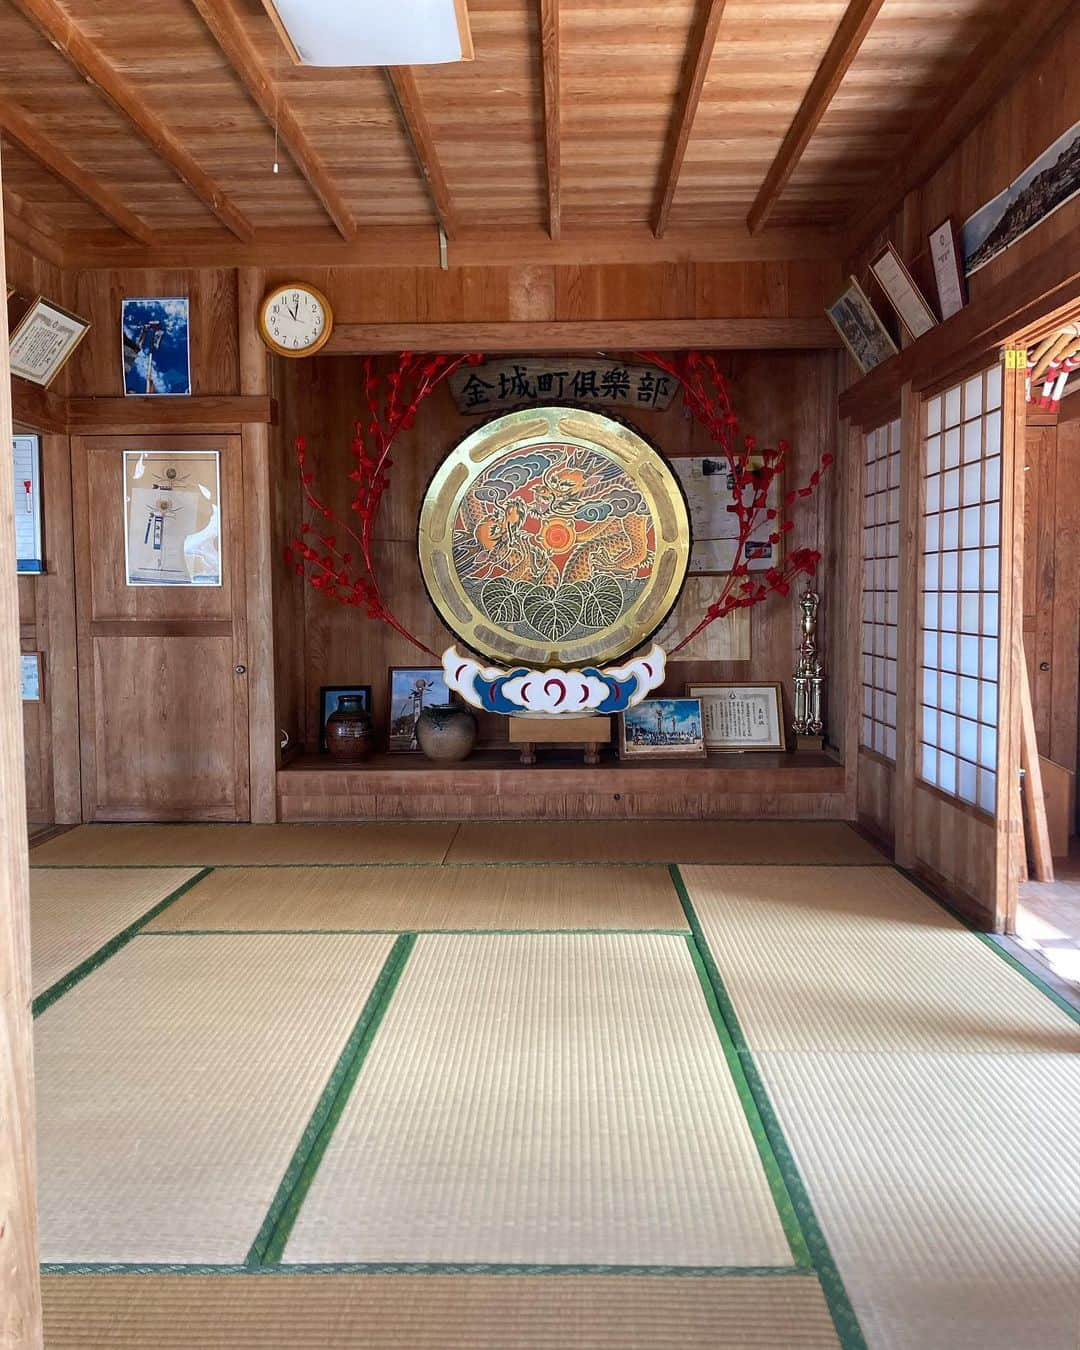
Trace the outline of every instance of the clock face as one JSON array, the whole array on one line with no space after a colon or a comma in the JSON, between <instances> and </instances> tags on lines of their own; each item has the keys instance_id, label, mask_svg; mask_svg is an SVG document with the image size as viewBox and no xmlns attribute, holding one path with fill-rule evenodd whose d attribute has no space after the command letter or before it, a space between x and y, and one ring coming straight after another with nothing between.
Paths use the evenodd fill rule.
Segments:
<instances>
[{"instance_id":1,"label":"clock face","mask_svg":"<svg viewBox=\"0 0 1080 1350\"><path fill-rule=\"evenodd\" d=\"M332 317L329 304L323 296L312 288L298 285L280 287L268 294L263 302L260 318L260 325L264 339L271 348L285 356L304 356L318 350L329 337L332 324Z\"/></svg>"}]
</instances>

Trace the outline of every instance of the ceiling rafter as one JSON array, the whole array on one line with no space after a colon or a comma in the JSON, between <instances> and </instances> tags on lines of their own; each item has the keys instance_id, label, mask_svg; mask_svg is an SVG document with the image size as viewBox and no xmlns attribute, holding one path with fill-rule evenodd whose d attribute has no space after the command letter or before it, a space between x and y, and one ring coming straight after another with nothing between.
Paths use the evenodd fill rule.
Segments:
<instances>
[{"instance_id":1,"label":"ceiling rafter","mask_svg":"<svg viewBox=\"0 0 1080 1350\"><path fill-rule=\"evenodd\" d=\"M689 40L677 99L660 176L657 202L652 223L655 237L661 238L665 232L708 69L713 54L726 0L701 0L692 34Z\"/></svg>"},{"instance_id":2,"label":"ceiling rafter","mask_svg":"<svg viewBox=\"0 0 1080 1350\"><path fill-rule=\"evenodd\" d=\"M747 225L752 235L763 228L858 52L885 0L851 0L846 10L748 214Z\"/></svg>"},{"instance_id":3,"label":"ceiling rafter","mask_svg":"<svg viewBox=\"0 0 1080 1350\"><path fill-rule=\"evenodd\" d=\"M192 0L193 4L239 79L265 118L277 129L278 135L342 238L351 241L356 237L357 223L339 187L287 102L282 99L281 94L256 46L245 30L230 0Z\"/></svg>"},{"instance_id":4,"label":"ceiling rafter","mask_svg":"<svg viewBox=\"0 0 1080 1350\"><path fill-rule=\"evenodd\" d=\"M197 163L176 135L166 127L150 109L132 84L115 68L95 42L88 37L56 0L11 0L14 7L39 29L46 38L132 125L160 158L168 164L185 184L237 238L249 242L255 234L250 221L229 199L220 187Z\"/></svg>"},{"instance_id":5,"label":"ceiling rafter","mask_svg":"<svg viewBox=\"0 0 1080 1350\"><path fill-rule=\"evenodd\" d=\"M119 198L88 171L80 166L59 146L42 132L34 120L9 100L0 95L0 128L5 138L15 143L81 197L96 208L128 237L147 245L153 242L154 232L150 226L121 202Z\"/></svg>"},{"instance_id":6,"label":"ceiling rafter","mask_svg":"<svg viewBox=\"0 0 1080 1350\"><path fill-rule=\"evenodd\" d=\"M412 68L407 66L385 67L386 76L419 167L425 180L436 217L448 240L453 239L457 231L456 215L448 185L446 181Z\"/></svg>"},{"instance_id":7,"label":"ceiling rafter","mask_svg":"<svg viewBox=\"0 0 1080 1350\"><path fill-rule=\"evenodd\" d=\"M561 78L560 55L560 0L539 0L539 14L545 130L545 147L548 205L548 232L553 241L561 238Z\"/></svg>"},{"instance_id":8,"label":"ceiling rafter","mask_svg":"<svg viewBox=\"0 0 1080 1350\"><path fill-rule=\"evenodd\" d=\"M953 78L949 90L918 125L890 171L864 195L871 209L861 205L848 222L852 252L874 234L912 188L928 178L1022 72L1032 54L1051 31L1074 7L1075 0L1047 0L1026 14L1023 24L1017 24L1011 10L975 49Z\"/></svg>"}]
</instances>

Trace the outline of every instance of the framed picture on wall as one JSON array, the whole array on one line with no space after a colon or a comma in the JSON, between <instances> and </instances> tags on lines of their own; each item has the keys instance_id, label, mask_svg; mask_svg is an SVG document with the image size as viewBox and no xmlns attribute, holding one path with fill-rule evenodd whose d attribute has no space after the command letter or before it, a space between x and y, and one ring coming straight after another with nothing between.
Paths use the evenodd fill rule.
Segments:
<instances>
[{"instance_id":1,"label":"framed picture on wall","mask_svg":"<svg viewBox=\"0 0 1080 1350\"><path fill-rule=\"evenodd\" d=\"M847 287L825 310L859 369L865 374L898 352L897 347L856 279L852 276Z\"/></svg>"},{"instance_id":2,"label":"framed picture on wall","mask_svg":"<svg viewBox=\"0 0 1080 1350\"><path fill-rule=\"evenodd\" d=\"M126 581L129 586L221 586L220 452L216 450L154 451L127 450L123 453Z\"/></svg>"},{"instance_id":3,"label":"framed picture on wall","mask_svg":"<svg viewBox=\"0 0 1080 1350\"><path fill-rule=\"evenodd\" d=\"M885 250L871 265L871 270L905 328L913 338L918 338L937 325L937 318L922 295L900 256L892 244L888 243Z\"/></svg>"},{"instance_id":4,"label":"framed picture on wall","mask_svg":"<svg viewBox=\"0 0 1080 1350\"><path fill-rule=\"evenodd\" d=\"M706 754L702 720L702 706L699 699L690 697L646 699L618 716L618 753L620 759L649 758L704 758Z\"/></svg>"},{"instance_id":5,"label":"framed picture on wall","mask_svg":"<svg viewBox=\"0 0 1080 1350\"><path fill-rule=\"evenodd\" d=\"M21 697L23 702L41 702L43 698L43 666L42 655L39 651L32 653L21 653L20 662L21 684Z\"/></svg>"},{"instance_id":6,"label":"framed picture on wall","mask_svg":"<svg viewBox=\"0 0 1080 1350\"><path fill-rule=\"evenodd\" d=\"M37 574L44 572L42 532L41 468L40 437L35 434L18 434L12 437L14 480L13 496L16 551L16 567L18 572Z\"/></svg>"},{"instance_id":7,"label":"framed picture on wall","mask_svg":"<svg viewBox=\"0 0 1080 1350\"><path fill-rule=\"evenodd\" d=\"M966 302L965 282L959 259L959 246L955 226L950 217L929 235L929 244L938 294L940 312L942 320L946 320L963 308Z\"/></svg>"},{"instance_id":8,"label":"framed picture on wall","mask_svg":"<svg viewBox=\"0 0 1080 1350\"><path fill-rule=\"evenodd\" d=\"M45 387L51 384L88 332L90 325L87 321L39 296L12 332L10 340L11 374Z\"/></svg>"},{"instance_id":9,"label":"framed picture on wall","mask_svg":"<svg viewBox=\"0 0 1080 1350\"><path fill-rule=\"evenodd\" d=\"M416 733L416 725L422 711L427 706L450 703L452 699L442 667L390 667L389 674L388 749L392 752L420 751Z\"/></svg>"},{"instance_id":10,"label":"framed picture on wall","mask_svg":"<svg viewBox=\"0 0 1080 1350\"><path fill-rule=\"evenodd\" d=\"M151 298L125 298L122 302L121 330L122 334L123 388L126 396L185 396L191 394L189 338L189 302L187 297Z\"/></svg>"},{"instance_id":11,"label":"framed picture on wall","mask_svg":"<svg viewBox=\"0 0 1080 1350\"><path fill-rule=\"evenodd\" d=\"M703 712L704 738L707 749L717 751L782 751L786 749L782 704L782 685L778 682L757 684L720 683L707 685L689 685L687 693L700 700Z\"/></svg>"},{"instance_id":12,"label":"framed picture on wall","mask_svg":"<svg viewBox=\"0 0 1080 1350\"><path fill-rule=\"evenodd\" d=\"M371 685L347 685L345 686L321 686L320 693L319 752L324 753L328 752L326 725L329 718L338 708L338 702L341 696L360 696L363 711L371 713Z\"/></svg>"}]
</instances>

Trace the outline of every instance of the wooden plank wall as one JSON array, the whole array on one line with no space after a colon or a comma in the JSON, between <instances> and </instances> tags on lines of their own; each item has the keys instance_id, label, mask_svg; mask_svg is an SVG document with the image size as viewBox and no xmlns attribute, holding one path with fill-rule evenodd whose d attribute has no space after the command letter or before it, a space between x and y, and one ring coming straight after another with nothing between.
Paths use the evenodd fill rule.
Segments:
<instances>
[{"instance_id":1,"label":"wooden plank wall","mask_svg":"<svg viewBox=\"0 0 1080 1350\"><path fill-rule=\"evenodd\" d=\"M307 752L317 748L317 707L320 684L371 683L377 723L386 725L386 671L391 664L430 663L395 634L297 582L279 590L279 683L279 710L291 737L295 727ZM825 450L835 451L835 403L837 356L831 353L730 353L721 355L743 430L755 434L763 446L785 437L793 446L787 481L802 486ZM274 454L278 463L292 461L291 473L277 499L275 514L279 529L296 521L295 461L290 450L296 435L305 435L318 484L329 502L347 519L352 422L362 409L360 357L320 357L308 362L276 362L273 385L283 413ZM381 563L391 606L423 642L439 653L452 639L435 616L425 596L416 563L415 528L422 491L439 460L479 420L459 415L445 386L422 405L414 430L401 438L395 457L393 488L384 500L380 539ZM798 639L795 598L774 597L751 613L752 659L746 663L671 662L667 689L680 692L687 682L711 679L782 679L790 718L791 676ZM846 648L833 635L838 616L833 604L836 551L832 525L837 478L826 474L818 493L795 508L791 546L813 546L824 554L821 574L823 655L836 702L828 722L836 743L843 744ZM643 434L668 454L707 453L713 443L677 402L668 412L631 415ZM299 633L305 650L301 683L295 663L283 674L280 659L296 649ZM506 736L502 718L483 728L487 740L500 741Z\"/></svg>"}]
</instances>

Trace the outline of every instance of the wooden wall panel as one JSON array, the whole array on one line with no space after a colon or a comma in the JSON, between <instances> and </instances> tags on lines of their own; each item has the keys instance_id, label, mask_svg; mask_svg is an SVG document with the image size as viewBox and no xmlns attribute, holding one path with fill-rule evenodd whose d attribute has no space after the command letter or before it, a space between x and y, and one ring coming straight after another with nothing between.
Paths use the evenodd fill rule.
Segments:
<instances>
[{"instance_id":1,"label":"wooden wall panel","mask_svg":"<svg viewBox=\"0 0 1080 1350\"><path fill-rule=\"evenodd\" d=\"M834 353L778 353L766 358L746 352L722 357L743 431L755 434L763 446L785 437L793 446L787 481L795 487L804 484L825 450L835 450L836 359ZM378 535L378 560L393 611L437 654L453 639L437 618L424 593L416 561L416 519L426 481L442 457L478 420L459 415L445 386L421 406L415 429L401 438L394 456L393 485L385 500ZM348 521L350 445L353 420L362 408L361 361L354 357L327 357L305 362L281 362L276 371L277 393L284 410L280 454L287 465L294 436L304 434L321 495ZM316 750L318 689L323 684L371 683L377 724L381 730L386 720L386 673L388 666L430 661L387 628L367 620L358 611L335 604L305 585L302 592L303 610L305 749ZM751 661L715 663L672 661L666 689L680 693L688 682L715 679L781 679L784 683L787 721L791 713L791 677L798 641L795 597L776 597L751 611ZM789 546L820 548L824 559L817 583L824 596L822 615L823 658L843 697L845 648L831 645L829 619L836 558L832 527L836 478L827 473L817 494L797 506ZM677 402L667 413L633 412L632 419L644 435L668 454L708 453L713 443ZM295 519L288 486L277 495L280 525ZM502 719L493 718L482 728L483 739L500 743L506 736ZM281 585L277 594L286 596L278 631L288 629L295 602ZM839 708L828 724L839 732L844 720ZM295 628L288 642L295 649Z\"/></svg>"},{"instance_id":2,"label":"wooden wall panel","mask_svg":"<svg viewBox=\"0 0 1080 1350\"><path fill-rule=\"evenodd\" d=\"M956 908L983 928L995 909L997 841L994 820L973 811L920 783L916 783L914 791L913 831L915 856L914 871L928 881Z\"/></svg>"},{"instance_id":3,"label":"wooden wall panel","mask_svg":"<svg viewBox=\"0 0 1080 1350\"><path fill-rule=\"evenodd\" d=\"M895 767L879 755L860 748L858 756L857 799L857 822L884 843L891 845L894 837L894 809Z\"/></svg>"}]
</instances>

